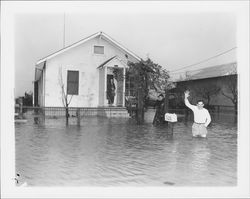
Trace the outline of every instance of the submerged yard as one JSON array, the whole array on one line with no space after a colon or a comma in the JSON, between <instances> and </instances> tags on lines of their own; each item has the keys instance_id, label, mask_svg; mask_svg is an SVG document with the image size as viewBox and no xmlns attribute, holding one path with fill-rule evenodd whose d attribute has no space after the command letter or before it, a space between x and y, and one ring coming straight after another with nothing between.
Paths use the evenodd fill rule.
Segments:
<instances>
[{"instance_id":1,"label":"submerged yard","mask_svg":"<svg viewBox=\"0 0 250 199\"><path fill-rule=\"evenodd\" d=\"M23 179L30 186L237 186L237 125L234 121L233 117L227 115L223 116L214 116L212 124L208 129L208 139L191 138L191 128L192 122L179 121L174 127L174 133L173 137L169 136L166 127L154 127L151 123L151 117L145 117L146 121L144 125L138 125L131 119L92 117L82 117L80 128L76 124L76 119L70 118L70 126L65 126L65 121L63 118L51 119L34 118L34 116L30 115L27 123L15 124L16 148L16 171L22 175Z\"/></svg>"}]
</instances>

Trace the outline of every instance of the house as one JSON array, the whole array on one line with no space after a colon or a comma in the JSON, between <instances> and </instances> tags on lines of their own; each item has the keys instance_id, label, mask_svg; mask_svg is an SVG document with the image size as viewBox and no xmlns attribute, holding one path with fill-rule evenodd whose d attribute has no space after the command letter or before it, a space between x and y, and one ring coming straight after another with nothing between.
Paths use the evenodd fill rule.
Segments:
<instances>
[{"instance_id":1,"label":"house","mask_svg":"<svg viewBox=\"0 0 250 199\"><path fill-rule=\"evenodd\" d=\"M34 105L42 107L63 107L62 96L64 92L72 97L70 107L105 107L109 106L107 92L110 79L114 79L115 87L115 96L113 106L118 107L125 107L125 92L126 78L120 80L114 78L114 70L119 70L122 74L125 77L125 72L129 62L138 62L142 59L103 32L98 32L94 34L41 59L36 63L34 87Z\"/></svg>"},{"instance_id":2,"label":"house","mask_svg":"<svg viewBox=\"0 0 250 199\"><path fill-rule=\"evenodd\" d=\"M191 91L191 102L195 104L197 99L203 99L206 105L208 105L211 107L218 107L230 110L237 109L237 102L235 103L231 100L237 100L237 62L232 62L234 63L229 63L205 68L197 70L185 72L178 79L174 81L177 87L170 91L180 95L187 89ZM174 105L175 107L178 103L183 105L183 100L180 96L178 100L173 100L175 104Z\"/></svg>"}]
</instances>

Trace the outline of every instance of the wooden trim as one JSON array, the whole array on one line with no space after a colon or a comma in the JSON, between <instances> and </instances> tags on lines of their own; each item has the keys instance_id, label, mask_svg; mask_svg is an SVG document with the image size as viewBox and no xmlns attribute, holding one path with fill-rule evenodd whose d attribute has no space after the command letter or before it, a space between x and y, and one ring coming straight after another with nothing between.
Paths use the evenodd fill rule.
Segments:
<instances>
[{"instance_id":1,"label":"wooden trim","mask_svg":"<svg viewBox=\"0 0 250 199\"><path fill-rule=\"evenodd\" d=\"M47 56L47 57L41 59L35 64L38 65L43 62L56 56L71 49L88 41L98 36L104 36L101 38L105 39L106 37L106 41L114 44L126 52L139 61L142 59L136 55L132 52L126 48L124 47L109 36L102 32L98 32L86 38L64 48L52 54Z\"/></svg>"}]
</instances>

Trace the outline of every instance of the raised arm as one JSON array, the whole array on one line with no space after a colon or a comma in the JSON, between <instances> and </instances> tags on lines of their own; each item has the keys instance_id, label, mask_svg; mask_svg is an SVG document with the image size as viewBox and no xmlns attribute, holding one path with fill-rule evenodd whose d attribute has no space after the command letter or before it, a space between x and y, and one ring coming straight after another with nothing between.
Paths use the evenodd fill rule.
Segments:
<instances>
[{"instance_id":1,"label":"raised arm","mask_svg":"<svg viewBox=\"0 0 250 199\"><path fill-rule=\"evenodd\" d=\"M189 95L189 91L185 91L184 94L185 96L184 101L186 106L192 110L196 109L195 108L195 106L190 104L189 99L188 101L188 97L191 95Z\"/></svg>"}]
</instances>

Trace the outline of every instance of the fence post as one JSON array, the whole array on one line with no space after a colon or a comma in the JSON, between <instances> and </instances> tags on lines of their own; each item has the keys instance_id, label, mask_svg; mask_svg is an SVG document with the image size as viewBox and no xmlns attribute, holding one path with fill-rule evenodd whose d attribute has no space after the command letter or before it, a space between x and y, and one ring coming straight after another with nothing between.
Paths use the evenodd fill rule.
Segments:
<instances>
[{"instance_id":1,"label":"fence post","mask_svg":"<svg viewBox=\"0 0 250 199\"><path fill-rule=\"evenodd\" d=\"M66 125L68 125L69 119L69 115L68 104L66 104L65 109L66 123Z\"/></svg>"},{"instance_id":2,"label":"fence post","mask_svg":"<svg viewBox=\"0 0 250 199\"><path fill-rule=\"evenodd\" d=\"M167 89L165 89L165 93L164 106L164 117L165 115L165 114L169 112L169 92L168 94ZM168 127L169 123L169 122L165 121L165 122Z\"/></svg>"},{"instance_id":3,"label":"fence post","mask_svg":"<svg viewBox=\"0 0 250 199\"><path fill-rule=\"evenodd\" d=\"M170 130L170 134L173 135L173 133L174 123L172 122L168 122L168 125Z\"/></svg>"},{"instance_id":4,"label":"fence post","mask_svg":"<svg viewBox=\"0 0 250 199\"><path fill-rule=\"evenodd\" d=\"M165 93L164 106L164 111L166 114L169 110L169 92L168 94L167 89L165 89Z\"/></svg>"},{"instance_id":5,"label":"fence post","mask_svg":"<svg viewBox=\"0 0 250 199\"><path fill-rule=\"evenodd\" d=\"M21 101L20 106L20 115L24 114L23 113L23 105Z\"/></svg>"},{"instance_id":6,"label":"fence post","mask_svg":"<svg viewBox=\"0 0 250 199\"><path fill-rule=\"evenodd\" d=\"M219 115L220 111L220 106L218 104L217 108L217 112Z\"/></svg>"},{"instance_id":7,"label":"fence post","mask_svg":"<svg viewBox=\"0 0 250 199\"><path fill-rule=\"evenodd\" d=\"M80 126L80 109L78 107L76 112L77 120L77 125Z\"/></svg>"}]
</instances>

